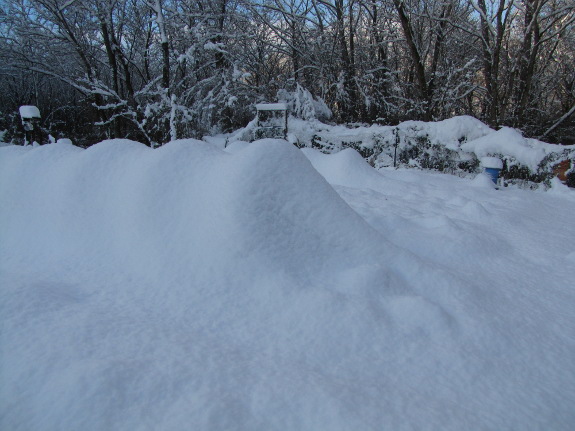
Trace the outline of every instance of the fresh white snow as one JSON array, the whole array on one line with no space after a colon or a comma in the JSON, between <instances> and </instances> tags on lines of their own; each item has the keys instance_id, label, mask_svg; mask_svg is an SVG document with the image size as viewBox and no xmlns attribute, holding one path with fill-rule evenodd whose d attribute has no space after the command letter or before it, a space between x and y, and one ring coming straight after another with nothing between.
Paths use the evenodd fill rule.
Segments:
<instances>
[{"instance_id":1,"label":"fresh white snow","mask_svg":"<svg viewBox=\"0 0 575 431\"><path fill-rule=\"evenodd\" d=\"M501 169L503 168L503 164L502 160L496 157L482 157L480 160L482 166L485 168Z\"/></svg>"},{"instance_id":2,"label":"fresh white snow","mask_svg":"<svg viewBox=\"0 0 575 431\"><path fill-rule=\"evenodd\" d=\"M546 143L533 139L525 138L517 130L507 127L500 128L500 130L461 145L461 149L468 152L472 152L479 157L484 157L493 154L498 154L507 155L523 165L528 167L535 173L539 164L548 154L555 153L559 153L568 148L572 150L573 146L564 146Z\"/></svg>"},{"instance_id":3,"label":"fresh white snow","mask_svg":"<svg viewBox=\"0 0 575 431\"><path fill-rule=\"evenodd\" d=\"M260 111L277 110L282 110L284 111L288 109L287 104L285 103L261 103L255 105L256 109L256 110Z\"/></svg>"},{"instance_id":4,"label":"fresh white snow","mask_svg":"<svg viewBox=\"0 0 575 431\"><path fill-rule=\"evenodd\" d=\"M21 117L27 119L37 118L41 118L39 109L35 106L27 105L23 106L20 106L19 111Z\"/></svg>"},{"instance_id":5,"label":"fresh white snow","mask_svg":"<svg viewBox=\"0 0 575 431\"><path fill-rule=\"evenodd\" d=\"M549 192L505 188L498 191L486 175L472 180L413 170L373 169L352 149L329 155L272 140L231 143L225 151L209 143L191 140L176 141L154 150L132 141L113 139L83 150L63 142L39 147L0 147L0 430L572 430L575 425L575 192L555 180Z\"/></svg>"}]
</instances>

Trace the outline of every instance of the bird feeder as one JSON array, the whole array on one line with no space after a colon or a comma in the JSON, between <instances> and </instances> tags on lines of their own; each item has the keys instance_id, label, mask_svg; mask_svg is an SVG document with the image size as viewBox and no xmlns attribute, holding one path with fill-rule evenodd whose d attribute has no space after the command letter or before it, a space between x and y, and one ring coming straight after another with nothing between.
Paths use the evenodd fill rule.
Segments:
<instances>
[{"instance_id":1,"label":"bird feeder","mask_svg":"<svg viewBox=\"0 0 575 431\"><path fill-rule=\"evenodd\" d=\"M503 167L503 162L499 158L495 157L482 157L481 160L481 164L484 169L484 172L490 177L493 182L497 185L499 177L500 172Z\"/></svg>"},{"instance_id":2,"label":"bird feeder","mask_svg":"<svg viewBox=\"0 0 575 431\"><path fill-rule=\"evenodd\" d=\"M39 109L35 106L30 105L26 105L19 108L19 112L21 117L22 123L25 133L25 139L24 146L33 143L34 133L36 129L37 131L37 126L41 117Z\"/></svg>"},{"instance_id":3,"label":"bird feeder","mask_svg":"<svg viewBox=\"0 0 575 431\"><path fill-rule=\"evenodd\" d=\"M256 127L254 133L254 140L266 138L270 138L287 139L287 104L283 103L262 103L255 105L257 112L257 116Z\"/></svg>"}]
</instances>

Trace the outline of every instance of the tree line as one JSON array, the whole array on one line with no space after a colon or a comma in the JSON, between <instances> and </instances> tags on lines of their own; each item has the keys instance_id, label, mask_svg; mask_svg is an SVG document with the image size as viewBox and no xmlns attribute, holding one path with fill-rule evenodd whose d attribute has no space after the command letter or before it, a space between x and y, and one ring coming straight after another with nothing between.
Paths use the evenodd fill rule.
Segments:
<instances>
[{"instance_id":1,"label":"tree line","mask_svg":"<svg viewBox=\"0 0 575 431\"><path fill-rule=\"evenodd\" d=\"M282 98L296 101L295 114L311 115L296 107L312 103L329 107L332 122L393 124L412 119L431 121L465 114L475 116L493 127L505 125L521 129L526 135L563 143L575 143L575 2L569 0L97 0L6 0L0 7L0 129L17 132L19 105L36 104L43 114L42 125L54 135L69 136L84 147L105 138L128 137L155 146L180 137L200 137L206 133L226 132L245 125L254 117L254 103ZM327 121L326 109L314 113Z\"/></svg>"}]
</instances>

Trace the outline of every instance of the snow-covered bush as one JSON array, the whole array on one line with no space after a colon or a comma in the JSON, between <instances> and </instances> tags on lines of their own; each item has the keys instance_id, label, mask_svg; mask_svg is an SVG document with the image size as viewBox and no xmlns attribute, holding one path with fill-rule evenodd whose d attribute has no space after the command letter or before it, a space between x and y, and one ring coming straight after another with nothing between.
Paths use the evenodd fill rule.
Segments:
<instances>
[{"instance_id":1,"label":"snow-covered bush","mask_svg":"<svg viewBox=\"0 0 575 431\"><path fill-rule=\"evenodd\" d=\"M436 122L408 121L395 126L357 126L353 128L342 126L331 126L315 121L305 122L290 118L290 131L296 135L300 146L313 147L325 153L334 153L346 148L351 148L355 150L374 167L383 168L395 165L402 167L428 169L460 175L476 174L481 170L479 158L489 156L499 158L504 163L502 174L506 181L523 183L527 182L540 183L548 181L556 175L556 167L561 161L570 160L572 167L575 163L575 146L564 146L545 143L534 139L524 138L518 130L504 127L496 132L478 120L467 116ZM572 168L568 175L575 176ZM568 180L567 184L572 184L573 180Z\"/></svg>"},{"instance_id":2,"label":"snow-covered bush","mask_svg":"<svg viewBox=\"0 0 575 431\"><path fill-rule=\"evenodd\" d=\"M294 117L309 121L317 119L317 120L324 121L330 119L332 115L331 111L328 107L324 100L319 97L314 98L312 94L298 83L296 83L294 91L290 91L286 89L282 89L277 92L277 100L288 104L289 110Z\"/></svg>"}]
</instances>

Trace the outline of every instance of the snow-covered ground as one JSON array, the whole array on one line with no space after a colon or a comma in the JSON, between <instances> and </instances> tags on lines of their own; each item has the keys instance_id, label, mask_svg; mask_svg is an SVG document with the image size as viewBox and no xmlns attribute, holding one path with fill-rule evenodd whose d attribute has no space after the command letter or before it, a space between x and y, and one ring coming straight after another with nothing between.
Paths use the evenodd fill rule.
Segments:
<instances>
[{"instance_id":1,"label":"snow-covered ground","mask_svg":"<svg viewBox=\"0 0 575 431\"><path fill-rule=\"evenodd\" d=\"M473 180L412 170L374 170L350 149L329 156L310 149L299 150L282 141L231 144L226 151L200 141L177 141L155 150L130 141L107 141L85 150L63 143L34 147L0 147L0 430L573 430L575 424L575 192L556 182L549 191L496 190L483 174Z\"/></svg>"}]
</instances>

